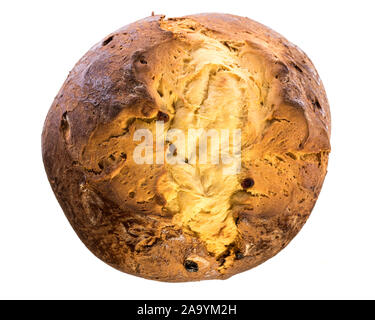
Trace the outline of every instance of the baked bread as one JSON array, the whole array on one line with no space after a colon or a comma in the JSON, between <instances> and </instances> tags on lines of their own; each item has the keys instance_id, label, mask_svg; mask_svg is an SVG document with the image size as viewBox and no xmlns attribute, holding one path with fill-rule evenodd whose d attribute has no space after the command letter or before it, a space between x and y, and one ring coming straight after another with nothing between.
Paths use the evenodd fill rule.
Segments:
<instances>
[{"instance_id":1,"label":"baked bread","mask_svg":"<svg viewBox=\"0 0 375 320\"><path fill-rule=\"evenodd\" d=\"M330 143L330 111L323 85L311 61L301 50L274 31L247 18L224 14L200 14L167 20L162 16L152 16L126 26L110 35L92 48L74 67L54 101L46 119L42 136L43 160L50 184L66 216L81 240L96 256L115 268L130 274L156 280L174 282L210 279L223 279L256 266L275 255L290 242L306 221L318 197L326 172ZM147 129L155 136L156 121L163 124L165 130L178 129L185 134L191 128L241 130L241 154L239 171L226 175L224 162L202 164L190 161L192 149L188 149L184 163L155 163L156 152L155 141L150 145L153 162L139 164L133 153L140 143L134 136L138 129ZM179 147L167 140L163 152L174 148L174 155Z\"/></svg>"}]
</instances>

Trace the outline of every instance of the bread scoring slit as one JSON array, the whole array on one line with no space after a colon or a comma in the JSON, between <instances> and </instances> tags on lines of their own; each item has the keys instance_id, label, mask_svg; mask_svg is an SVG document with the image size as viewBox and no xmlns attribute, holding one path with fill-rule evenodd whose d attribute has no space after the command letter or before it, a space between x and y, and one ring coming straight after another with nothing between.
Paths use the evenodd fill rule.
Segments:
<instances>
[{"instance_id":1,"label":"bread scoring slit","mask_svg":"<svg viewBox=\"0 0 375 320\"><path fill-rule=\"evenodd\" d=\"M185 55L179 58L182 72L169 77L175 81L168 82L168 70L163 70L163 78L157 85L157 91L165 106L174 105L174 114L169 129L178 129L184 131L186 137L189 129L227 129L232 130L242 128L243 122L249 118L248 111L250 103L252 111L250 115L253 119L260 107L260 103L263 99L258 88L248 70L241 68L238 59L239 51L242 45L237 43L237 48L234 43L223 42L207 36L208 32L203 32L199 25L190 26L193 22L188 19L177 21L161 21L161 27L172 32L189 42L190 46L188 50L184 49ZM208 251L220 260L220 268L226 268L235 257L234 246L240 236L231 211L231 201L232 195L242 188L238 175L222 175L223 164L200 164L198 160L196 164L167 166L168 174L168 179L165 183L170 184L169 193L163 195L168 200L165 207L174 213L173 222L187 232L204 242ZM169 91L173 91L174 101L169 100L159 93ZM207 145L209 160L212 145ZM199 140L203 136L197 136L197 146ZM186 159L190 159L189 153Z\"/></svg>"}]
</instances>

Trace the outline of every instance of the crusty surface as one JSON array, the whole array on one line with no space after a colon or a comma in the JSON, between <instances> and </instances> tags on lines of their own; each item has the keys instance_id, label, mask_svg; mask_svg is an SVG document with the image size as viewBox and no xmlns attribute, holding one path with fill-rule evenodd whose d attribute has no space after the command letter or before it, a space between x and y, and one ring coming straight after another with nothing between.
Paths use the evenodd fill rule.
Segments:
<instances>
[{"instance_id":1,"label":"crusty surface","mask_svg":"<svg viewBox=\"0 0 375 320\"><path fill-rule=\"evenodd\" d=\"M175 282L209 279L224 279L255 266L272 257L289 243L306 221L318 197L326 172L329 151L330 123L329 107L322 83L309 58L298 48L270 29L247 18L221 14L202 14L165 20L163 16L152 16L129 25L113 33L92 48L74 67L56 98L47 116L42 136L43 159L51 186L70 223L82 241L99 258L121 271L150 279ZM155 122L161 118L166 129L179 129L185 132L190 128L241 129L241 172L234 175L223 175L224 164L136 164L131 154L139 142L132 141L136 129L147 128L155 133ZM254 186L245 189L242 182L250 177Z\"/></svg>"}]
</instances>

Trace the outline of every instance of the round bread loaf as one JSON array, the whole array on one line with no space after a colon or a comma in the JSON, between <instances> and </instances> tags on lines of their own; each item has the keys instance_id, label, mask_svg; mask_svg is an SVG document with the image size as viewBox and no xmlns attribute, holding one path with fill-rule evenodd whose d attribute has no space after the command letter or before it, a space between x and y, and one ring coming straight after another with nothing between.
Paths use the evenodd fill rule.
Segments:
<instances>
[{"instance_id":1,"label":"round bread loaf","mask_svg":"<svg viewBox=\"0 0 375 320\"><path fill-rule=\"evenodd\" d=\"M45 168L52 188L70 223L82 241L96 256L115 268L130 274L150 279L175 282L209 279L223 279L256 266L275 255L290 242L306 221L318 197L326 172L330 143L330 111L323 85L311 61L301 50L274 31L247 18L223 14L199 14L180 18L166 19L162 16L152 16L126 26L110 35L92 48L75 66L55 99L46 119L42 137L42 149ZM229 131L226 149L221 139L220 151L212 141L207 148L209 157L220 153L219 162L199 161L203 158L196 148L209 129L222 135ZM185 138L177 141L168 138L168 132L183 133ZM227 159L240 159L234 167ZM234 132L240 132L240 140L235 140ZM191 138L190 129L199 133Z\"/></svg>"}]
</instances>

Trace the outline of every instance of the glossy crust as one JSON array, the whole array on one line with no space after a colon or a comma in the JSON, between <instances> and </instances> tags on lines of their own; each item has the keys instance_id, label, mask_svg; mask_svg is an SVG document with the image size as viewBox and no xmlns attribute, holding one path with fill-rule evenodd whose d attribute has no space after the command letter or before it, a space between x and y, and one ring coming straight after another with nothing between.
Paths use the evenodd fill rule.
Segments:
<instances>
[{"instance_id":1,"label":"glossy crust","mask_svg":"<svg viewBox=\"0 0 375 320\"><path fill-rule=\"evenodd\" d=\"M326 172L329 151L330 123L329 107L322 83L311 61L300 49L272 30L247 18L221 14L200 14L181 18L165 19L161 16L152 16L129 25L113 33L92 48L74 67L49 110L42 135L43 160L50 184L66 216L79 237L96 256L115 268L130 274L156 280L176 282L226 278L256 266L273 256L288 244L305 223L318 197ZM212 103L217 104L224 99L226 104L216 106L217 119L228 117L226 110L231 107L230 114L235 114L231 125L242 128L242 168L240 173L226 180L209 167L205 177L202 168L197 183L194 175L183 168L180 181L175 179L177 169L162 165L136 165L132 156L134 131L143 126L151 129L155 120L163 120L167 126L185 128L189 123L188 115L193 105L212 113ZM196 207L210 204L213 220L209 221ZM199 203L194 203L198 183L204 190ZM205 90L205 98L200 99L199 89ZM238 100L230 102L226 101L233 94ZM194 74L189 80L179 80ZM231 85L231 92L224 91ZM245 101L241 106L237 101Z\"/></svg>"}]
</instances>

